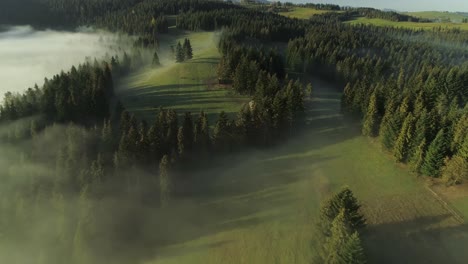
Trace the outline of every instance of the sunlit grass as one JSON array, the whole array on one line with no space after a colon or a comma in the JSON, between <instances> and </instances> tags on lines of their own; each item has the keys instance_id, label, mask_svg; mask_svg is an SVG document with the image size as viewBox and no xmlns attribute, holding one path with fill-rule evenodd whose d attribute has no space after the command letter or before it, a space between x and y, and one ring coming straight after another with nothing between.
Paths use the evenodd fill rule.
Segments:
<instances>
[{"instance_id":1,"label":"sunlit grass","mask_svg":"<svg viewBox=\"0 0 468 264\"><path fill-rule=\"evenodd\" d=\"M302 7L295 7L288 10L290 11L285 12L281 12L278 14L288 17L292 18L305 19L309 19L311 16L323 14L329 12L333 12L329 10L320 10L312 8Z\"/></svg>"},{"instance_id":2,"label":"sunlit grass","mask_svg":"<svg viewBox=\"0 0 468 264\"><path fill-rule=\"evenodd\" d=\"M180 242L159 249L157 258L149 259L145 264L167 263L313 263L317 253L317 236L314 229L321 201L345 185L349 186L362 202L369 226L364 233L364 240L371 263L380 263L384 260L394 263L423 263L429 259L435 262L461 260L468 258L467 252L453 245L466 245L468 238L460 223L428 192L421 181L395 162L381 149L380 145L358 135L358 131L346 123L339 114L340 95L322 83L315 83L317 98L308 103L309 125L301 136L296 136L287 143L272 149L247 152L232 156L211 164L212 168L191 173L197 193L190 197L191 209L187 210L185 199L174 203L173 207L180 219L176 227L180 235L198 231L198 236L190 236Z\"/></svg>"},{"instance_id":3,"label":"sunlit grass","mask_svg":"<svg viewBox=\"0 0 468 264\"><path fill-rule=\"evenodd\" d=\"M197 113L203 109L213 122L219 112L224 111L233 115L239 111L242 105L248 101L248 97L236 95L228 88L220 87L217 83L217 77L216 70L220 57L217 47L217 34L210 32L198 32L185 35L171 36L162 44L169 46L181 41L186 37L190 39L194 52L194 59L181 63L177 63L171 58L162 61L162 67L158 68L148 67L126 78L120 86L119 92L126 108L141 118L152 120L156 111L160 106L177 110L180 114L187 112Z\"/></svg>"},{"instance_id":4,"label":"sunlit grass","mask_svg":"<svg viewBox=\"0 0 468 264\"><path fill-rule=\"evenodd\" d=\"M373 18L367 18L361 17L354 20L348 21L344 23L353 24L362 24L369 25L384 26L399 27L403 28L416 29L432 30L434 28L439 28L446 29L444 28L453 29L458 28L462 30L468 30L468 23L453 23L431 22L426 23L408 22L396 22L383 19Z\"/></svg>"}]
</instances>

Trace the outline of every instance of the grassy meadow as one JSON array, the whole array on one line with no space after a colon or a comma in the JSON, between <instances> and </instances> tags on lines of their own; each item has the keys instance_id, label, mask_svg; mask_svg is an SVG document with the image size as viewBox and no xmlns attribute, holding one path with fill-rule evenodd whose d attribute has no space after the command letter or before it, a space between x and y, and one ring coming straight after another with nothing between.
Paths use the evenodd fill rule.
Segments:
<instances>
[{"instance_id":1,"label":"grassy meadow","mask_svg":"<svg viewBox=\"0 0 468 264\"><path fill-rule=\"evenodd\" d=\"M238 112L243 104L249 101L247 97L231 94L230 90L219 86L217 82L217 76L216 71L220 56L217 49L217 33L209 32L199 32L186 34L172 29L175 33L165 35L161 41L159 54L162 66L155 68L149 66L137 72L132 74L121 83L117 91L127 109L131 111L138 117L150 120L154 117L155 112L160 106L174 109L180 114L187 112L197 113L203 110L209 115L210 120L214 120L219 112L224 111L232 115ZM181 63L175 63L170 47L186 37L190 39L193 47L194 59Z\"/></svg>"},{"instance_id":2,"label":"grassy meadow","mask_svg":"<svg viewBox=\"0 0 468 264\"><path fill-rule=\"evenodd\" d=\"M415 17L434 20L449 20L452 22L461 22L464 18L468 18L468 15L463 14L459 13L450 12L432 11L424 11L420 12L410 12L404 13Z\"/></svg>"},{"instance_id":3,"label":"grassy meadow","mask_svg":"<svg viewBox=\"0 0 468 264\"><path fill-rule=\"evenodd\" d=\"M303 7L294 7L289 10L290 11L285 12L281 12L278 14L288 17L292 18L305 19L309 19L311 16L323 14L329 12L333 12L329 10L318 10L313 8Z\"/></svg>"},{"instance_id":4,"label":"grassy meadow","mask_svg":"<svg viewBox=\"0 0 468 264\"><path fill-rule=\"evenodd\" d=\"M169 209L159 213L154 224L165 231L167 241L154 248L154 255L148 255L141 263L149 264L192 263L313 263L319 248L314 242L316 238L314 227L321 202L344 185L350 186L362 203L369 225L363 235L370 263L461 263L468 258L468 252L462 248L468 241L468 231L466 226L455 218L425 187L420 181L405 168L395 163L377 144L361 136L354 126L346 123L339 113L341 95L326 83L314 80L314 97L307 102L308 125L300 135L273 149L250 151L212 161L208 168L192 172L189 178L192 192L173 201ZM191 103L180 107L192 108Z\"/></svg>"},{"instance_id":5,"label":"grassy meadow","mask_svg":"<svg viewBox=\"0 0 468 264\"><path fill-rule=\"evenodd\" d=\"M432 22L425 23L409 22L396 22L383 19L375 18L371 18L359 17L357 19L345 22L353 25L360 24L383 26L399 27L404 28L417 29L430 30L434 28L446 28L451 29L458 28L462 30L468 30L468 23L454 23Z\"/></svg>"}]
</instances>

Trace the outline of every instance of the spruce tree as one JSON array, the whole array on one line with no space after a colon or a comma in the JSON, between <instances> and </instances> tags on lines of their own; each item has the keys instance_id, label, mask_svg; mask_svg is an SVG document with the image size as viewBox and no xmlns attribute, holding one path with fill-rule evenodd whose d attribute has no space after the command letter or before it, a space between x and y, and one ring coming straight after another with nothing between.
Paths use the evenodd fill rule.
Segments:
<instances>
[{"instance_id":1,"label":"spruce tree","mask_svg":"<svg viewBox=\"0 0 468 264\"><path fill-rule=\"evenodd\" d=\"M426 150L427 146L425 138L424 138L418 146L415 151L411 159L411 166L413 171L419 174L421 172L421 168L424 162L424 159L426 154Z\"/></svg>"},{"instance_id":2,"label":"spruce tree","mask_svg":"<svg viewBox=\"0 0 468 264\"><path fill-rule=\"evenodd\" d=\"M183 49L179 41L176 47L175 53L176 58L176 62L180 63L185 61L185 54Z\"/></svg>"},{"instance_id":3,"label":"spruce tree","mask_svg":"<svg viewBox=\"0 0 468 264\"><path fill-rule=\"evenodd\" d=\"M203 111L201 111L197 120L195 123L194 136L194 144L196 144L197 148L202 154L206 154L208 151L210 147L210 135L208 119L206 113Z\"/></svg>"},{"instance_id":4,"label":"spruce tree","mask_svg":"<svg viewBox=\"0 0 468 264\"><path fill-rule=\"evenodd\" d=\"M159 169L160 202L161 206L163 207L167 207L170 201L172 192L172 184L171 179L169 174L170 162L169 157L168 155L164 155L160 162Z\"/></svg>"},{"instance_id":5,"label":"spruce tree","mask_svg":"<svg viewBox=\"0 0 468 264\"><path fill-rule=\"evenodd\" d=\"M439 176L440 170L444 164L444 160L447 154L448 150L448 143L446 137L446 132L442 128L429 146L423 163L421 168L421 172L425 175L433 177Z\"/></svg>"},{"instance_id":6,"label":"spruce tree","mask_svg":"<svg viewBox=\"0 0 468 264\"><path fill-rule=\"evenodd\" d=\"M374 137L378 135L379 122L380 122L379 118L377 98L377 94L375 90L370 99L366 115L365 116L364 122L362 130L362 134L366 136Z\"/></svg>"},{"instance_id":7,"label":"spruce tree","mask_svg":"<svg viewBox=\"0 0 468 264\"><path fill-rule=\"evenodd\" d=\"M354 232L349 238L344 247L342 250L342 254L341 259L343 264L363 264L367 263L366 258L362 244L361 240L360 240L358 232Z\"/></svg>"},{"instance_id":8,"label":"spruce tree","mask_svg":"<svg viewBox=\"0 0 468 264\"><path fill-rule=\"evenodd\" d=\"M342 208L337 215L333 220L331 224L330 232L330 236L326 239L324 247L325 255L324 257L325 263L336 264L344 264L343 259L345 251L345 247L350 237L350 230L347 224L345 214L345 210L346 209Z\"/></svg>"},{"instance_id":9,"label":"spruce tree","mask_svg":"<svg viewBox=\"0 0 468 264\"><path fill-rule=\"evenodd\" d=\"M184 52L184 56L185 60L188 60L193 58L193 52L191 44L189 39L186 38L184 41L183 48Z\"/></svg>"},{"instance_id":10,"label":"spruce tree","mask_svg":"<svg viewBox=\"0 0 468 264\"><path fill-rule=\"evenodd\" d=\"M229 146L229 129L228 124L229 120L225 112L223 110L219 115L219 116L214 129L213 140L216 148L220 151L224 151L228 150Z\"/></svg>"},{"instance_id":11,"label":"spruce tree","mask_svg":"<svg viewBox=\"0 0 468 264\"><path fill-rule=\"evenodd\" d=\"M178 141L178 153L180 157L184 157L185 156L186 148L184 133L184 127L180 127L178 131L177 137Z\"/></svg>"},{"instance_id":12,"label":"spruce tree","mask_svg":"<svg viewBox=\"0 0 468 264\"><path fill-rule=\"evenodd\" d=\"M157 52L155 50L152 61L152 66L155 67L159 66L161 65L159 57Z\"/></svg>"},{"instance_id":13,"label":"spruce tree","mask_svg":"<svg viewBox=\"0 0 468 264\"><path fill-rule=\"evenodd\" d=\"M394 156L398 162L404 162L407 160L408 156L408 152L410 148L410 145L412 142L414 134L414 118L412 114L410 112L406 118L404 122L395 144L393 152Z\"/></svg>"}]
</instances>

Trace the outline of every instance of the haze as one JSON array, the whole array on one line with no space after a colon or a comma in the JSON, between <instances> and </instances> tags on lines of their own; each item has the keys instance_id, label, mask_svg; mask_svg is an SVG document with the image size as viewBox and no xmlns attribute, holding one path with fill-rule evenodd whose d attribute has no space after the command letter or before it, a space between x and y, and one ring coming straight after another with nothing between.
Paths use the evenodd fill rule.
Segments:
<instances>
[{"instance_id":1,"label":"haze","mask_svg":"<svg viewBox=\"0 0 468 264\"><path fill-rule=\"evenodd\" d=\"M117 42L117 37L109 33L86 31L74 33L75 32L61 32L49 30L43 31L37 31L28 26L17 26L10 28L3 32L0 32L0 80L2 80L0 87L0 92L1 98L6 91L20 92L35 84L42 85L45 77L51 77L63 70L68 71L71 66L76 65L85 61L86 57L95 58L99 58L117 48L113 44Z\"/></svg>"},{"instance_id":2,"label":"haze","mask_svg":"<svg viewBox=\"0 0 468 264\"><path fill-rule=\"evenodd\" d=\"M388 8L389 9L394 9L400 11L439 11L462 12L468 12L468 1L464 0L449 0L445 1L435 0L414 0L416 1L398 0L389 1L387 0L312 0L289 0L286 2L301 3L326 3L337 4L341 6L372 7L382 9Z\"/></svg>"}]
</instances>

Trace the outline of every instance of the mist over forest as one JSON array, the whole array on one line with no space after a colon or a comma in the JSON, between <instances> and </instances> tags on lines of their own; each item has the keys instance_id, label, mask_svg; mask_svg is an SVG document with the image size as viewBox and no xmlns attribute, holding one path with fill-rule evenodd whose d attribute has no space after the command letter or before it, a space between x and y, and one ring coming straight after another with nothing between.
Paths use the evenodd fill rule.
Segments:
<instances>
[{"instance_id":1,"label":"mist over forest","mask_svg":"<svg viewBox=\"0 0 468 264\"><path fill-rule=\"evenodd\" d=\"M68 71L72 66L80 64L87 60L101 59L108 55L115 55L123 53L123 49L128 43L124 36L121 36L104 31L81 28L75 32L71 32L50 30L36 30L29 26L12 26L10 27L4 27L0 34L0 77L3 81L0 85L0 93L2 95L8 91L13 92L20 92L24 91L35 84L42 85L45 78L50 78L54 75L64 71Z\"/></svg>"},{"instance_id":2,"label":"mist over forest","mask_svg":"<svg viewBox=\"0 0 468 264\"><path fill-rule=\"evenodd\" d=\"M410 263L466 263L468 239L468 33L468 17L461 13L416 15L371 8L312 3L301 4L259 1L173 0L0 0L0 93L5 95L0 100L0 263L31 264L184 264L234 264L309 263L323 264Z\"/></svg>"}]
</instances>

